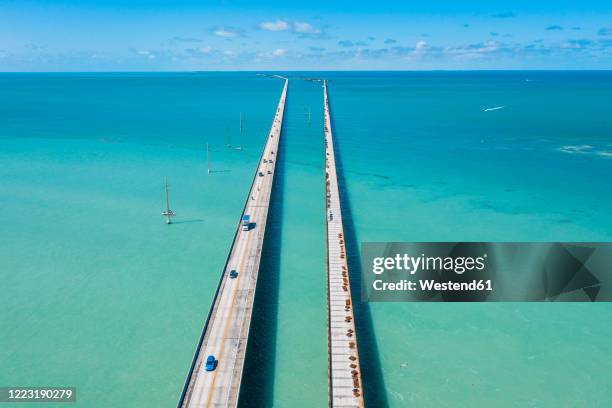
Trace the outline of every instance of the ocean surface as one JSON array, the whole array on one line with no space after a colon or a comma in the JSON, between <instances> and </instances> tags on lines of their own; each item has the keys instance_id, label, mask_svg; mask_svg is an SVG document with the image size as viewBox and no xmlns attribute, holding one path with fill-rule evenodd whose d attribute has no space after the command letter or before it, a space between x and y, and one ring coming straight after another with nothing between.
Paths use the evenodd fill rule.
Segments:
<instances>
[{"instance_id":1,"label":"ocean surface","mask_svg":"<svg viewBox=\"0 0 612 408\"><path fill-rule=\"evenodd\" d=\"M176 404L282 88L282 81L247 73L0 74L0 199L4 217L0 234L0 386L77 386L77 407L168 407ZM364 241L612 241L612 72L336 72L332 73L288 73L290 84L274 195L276 199L270 216L241 399L243 406L313 407L327 405L327 386L322 99L321 86L302 77L327 77L345 201L346 232L353 274L358 272L358 243ZM612 406L609 374L612 370L612 304L450 304L378 303L359 305L358 331L368 406L413 407L515 407ZM172 227L163 224L164 178L170 183L170 205L178 214ZM205 143L209 143L212 173L208 176ZM244 118L244 132L240 132L240 112Z\"/></svg>"}]
</instances>

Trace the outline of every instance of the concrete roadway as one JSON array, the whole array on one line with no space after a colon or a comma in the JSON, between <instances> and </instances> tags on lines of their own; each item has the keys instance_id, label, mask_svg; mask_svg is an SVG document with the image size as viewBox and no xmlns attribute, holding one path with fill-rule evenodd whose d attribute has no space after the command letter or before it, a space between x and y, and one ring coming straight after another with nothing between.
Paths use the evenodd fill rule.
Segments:
<instances>
[{"instance_id":1,"label":"concrete roadway","mask_svg":"<svg viewBox=\"0 0 612 408\"><path fill-rule=\"evenodd\" d=\"M328 313L328 344L329 406L334 408L347 407L355 408L364 407L363 387L358 349L358 343L354 317L342 216L333 139L326 80L324 82L324 127L325 147L327 243Z\"/></svg>"},{"instance_id":2,"label":"concrete roadway","mask_svg":"<svg viewBox=\"0 0 612 408\"><path fill-rule=\"evenodd\" d=\"M272 188L288 84L288 80L284 77L285 83L265 147L250 190L244 213L250 215L251 225L249 231L243 231L240 224L230 254L208 324L205 328L204 339L197 353L197 358L193 371L189 377L184 399L179 403L179 407L233 407L237 405L249 332L253 303ZM210 354L218 360L216 370L209 372L205 370L205 361ZM239 273L236 279L230 279L229 274L231 270L235 270ZM259 176L260 171L264 176Z\"/></svg>"}]
</instances>

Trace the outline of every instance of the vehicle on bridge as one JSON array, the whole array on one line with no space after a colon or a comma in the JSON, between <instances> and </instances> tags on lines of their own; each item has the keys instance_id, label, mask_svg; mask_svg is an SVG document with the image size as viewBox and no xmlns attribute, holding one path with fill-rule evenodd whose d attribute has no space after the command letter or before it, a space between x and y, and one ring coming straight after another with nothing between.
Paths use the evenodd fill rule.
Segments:
<instances>
[{"instance_id":1,"label":"vehicle on bridge","mask_svg":"<svg viewBox=\"0 0 612 408\"><path fill-rule=\"evenodd\" d=\"M237 278L238 274L239 273L235 270L231 270L229 275L230 279L234 279Z\"/></svg>"},{"instance_id":2,"label":"vehicle on bridge","mask_svg":"<svg viewBox=\"0 0 612 408\"><path fill-rule=\"evenodd\" d=\"M214 356L215 355L209 355L207 358L205 366L205 370L208 371L214 371L217 365L217 361Z\"/></svg>"},{"instance_id":3,"label":"vehicle on bridge","mask_svg":"<svg viewBox=\"0 0 612 408\"><path fill-rule=\"evenodd\" d=\"M250 215L246 214L242 216L242 230L244 231L248 231L250 228Z\"/></svg>"}]
</instances>

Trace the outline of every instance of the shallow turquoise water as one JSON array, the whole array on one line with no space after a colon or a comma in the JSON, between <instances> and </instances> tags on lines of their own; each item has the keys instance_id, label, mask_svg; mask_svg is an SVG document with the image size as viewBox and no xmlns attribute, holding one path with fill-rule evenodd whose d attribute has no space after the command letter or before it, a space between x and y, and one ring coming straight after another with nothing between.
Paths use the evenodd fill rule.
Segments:
<instances>
[{"instance_id":1,"label":"shallow turquoise water","mask_svg":"<svg viewBox=\"0 0 612 408\"><path fill-rule=\"evenodd\" d=\"M5 216L0 245L0 385L77 385L79 406L172 406L178 398L250 181L283 84L251 74L0 75L0 195ZM328 73L332 116L347 188L347 226L354 242L382 240L610 240L612 230L610 174L612 145L612 74L608 73ZM611 405L612 395L606 378L612 367L610 305L572 304L372 304L363 306L358 329L368 401L373 405L412 406L552 406ZM275 196L279 198L270 222L258 292L255 318L243 400L250 406L324 406L327 400L323 162L321 88L315 83L291 80ZM171 203L178 214L175 226L164 226L161 216L164 176L171 183ZM214 175L206 176L205 142L211 143ZM245 114L246 135L238 135L239 111ZM242 151L225 148L229 134ZM503 109L487 112L482 109L504 105ZM304 112L311 107L310 125Z\"/></svg>"},{"instance_id":2,"label":"shallow turquoise water","mask_svg":"<svg viewBox=\"0 0 612 408\"><path fill-rule=\"evenodd\" d=\"M520 241L568 241L611 240L612 222L608 206L611 196L612 107L606 102L612 95L612 73L415 73L411 74L354 74L334 77L330 87L332 114L345 172L354 242L369 241L467 241L471 240ZM378 403L396 407L472 406L537 407L578 406L609 406L612 402L612 390L606 381L612 365L610 341L612 326L606 323L612 314L611 304L380 304L370 304L371 323L362 321L360 335L372 333L376 347L367 348L365 358L380 360L380 366L368 367L366 397ZM592 146L579 153L567 146ZM498 111L483 112L484 108L506 106ZM358 259L352 259L355 272Z\"/></svg>"},{"instance_id":3,"label":"shallow turquoise water","mask_svg":"<svg viewBox=\"0 0 612 408\"><path fill-rule=\"evenodd\" d=\"M282 82L247 76L221 76L73 77L0 76L1 122L0 176L3 211L11 215L0 231L1 245L0 383L8 385L76 385L79 407L131 406L169 407L176 403L221 271L255 166L282 88ZM167 176L171 187L171 204L178 215L175 224L167 228L159 212L164 208L163 178ZM244 149L239 151L226 148L226 129L231 129ZM231 108L233 98L245 114L246 135L239 139L239 110ZM204 142L210 141L214 175L207 176Z\"/></svg>"},{"instance_id":4,"label":"shallow turquoise water","mask_svg":"<svg viewBox=\"0 0 612 408\"><path fill-rule=\"evenodd\" d=\"M254 320L251 334L253 342L250 346L243 380L246 386L241 396L242 406L263 406L300 407L327 406L327 357L325 247L325 217L324 186L321 177L323 165L323 151L321 103L321 88L305 81L292 81L290 85L283 124L283 133L273 195L277 204L270 209L270 215L255 303L254 316L261 316ZM309 109L311 121L307 121Z\"/></svg>"}]
</instances>

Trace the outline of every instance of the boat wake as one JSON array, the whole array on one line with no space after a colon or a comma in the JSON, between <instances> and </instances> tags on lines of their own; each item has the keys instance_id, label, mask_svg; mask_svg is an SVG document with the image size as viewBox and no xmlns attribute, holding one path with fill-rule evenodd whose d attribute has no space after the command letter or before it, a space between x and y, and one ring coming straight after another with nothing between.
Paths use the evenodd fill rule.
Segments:
<instances>
[{"instance_id":1,"label":"boat wake","mask_svg":"<svg viewBox=\"0 0 612 408\"><path fill-rule=\"evenodd\" d=\"M564 153L574 154L591 155L608 158L612 158L612 151L604 149L599 149L591 145L583 144L585 145L567 145L559 147L558 150Z\"/></svg>"},{"instance_id":2,"label":"boat wake","mask_svg":"<svg viewBox=\"0 0 612 408\"><path fill-rule=\"evenodd\" d=\"M488 108L483 109L484 112L488 112L500 110L505 108L505 106L500 106L496 107Z\"/></svg>"},{"instance_id":3,"label":"boat wake","mask_svg":"<svg viewBox=\"0 0 612 408\"><path fill-rule=\"evenodd\" d=\"M594 153L593 148L593 146L585 144L583 145L568 145L562 146L558 149L565 153Z\"/></svg>"}]
</instances>

